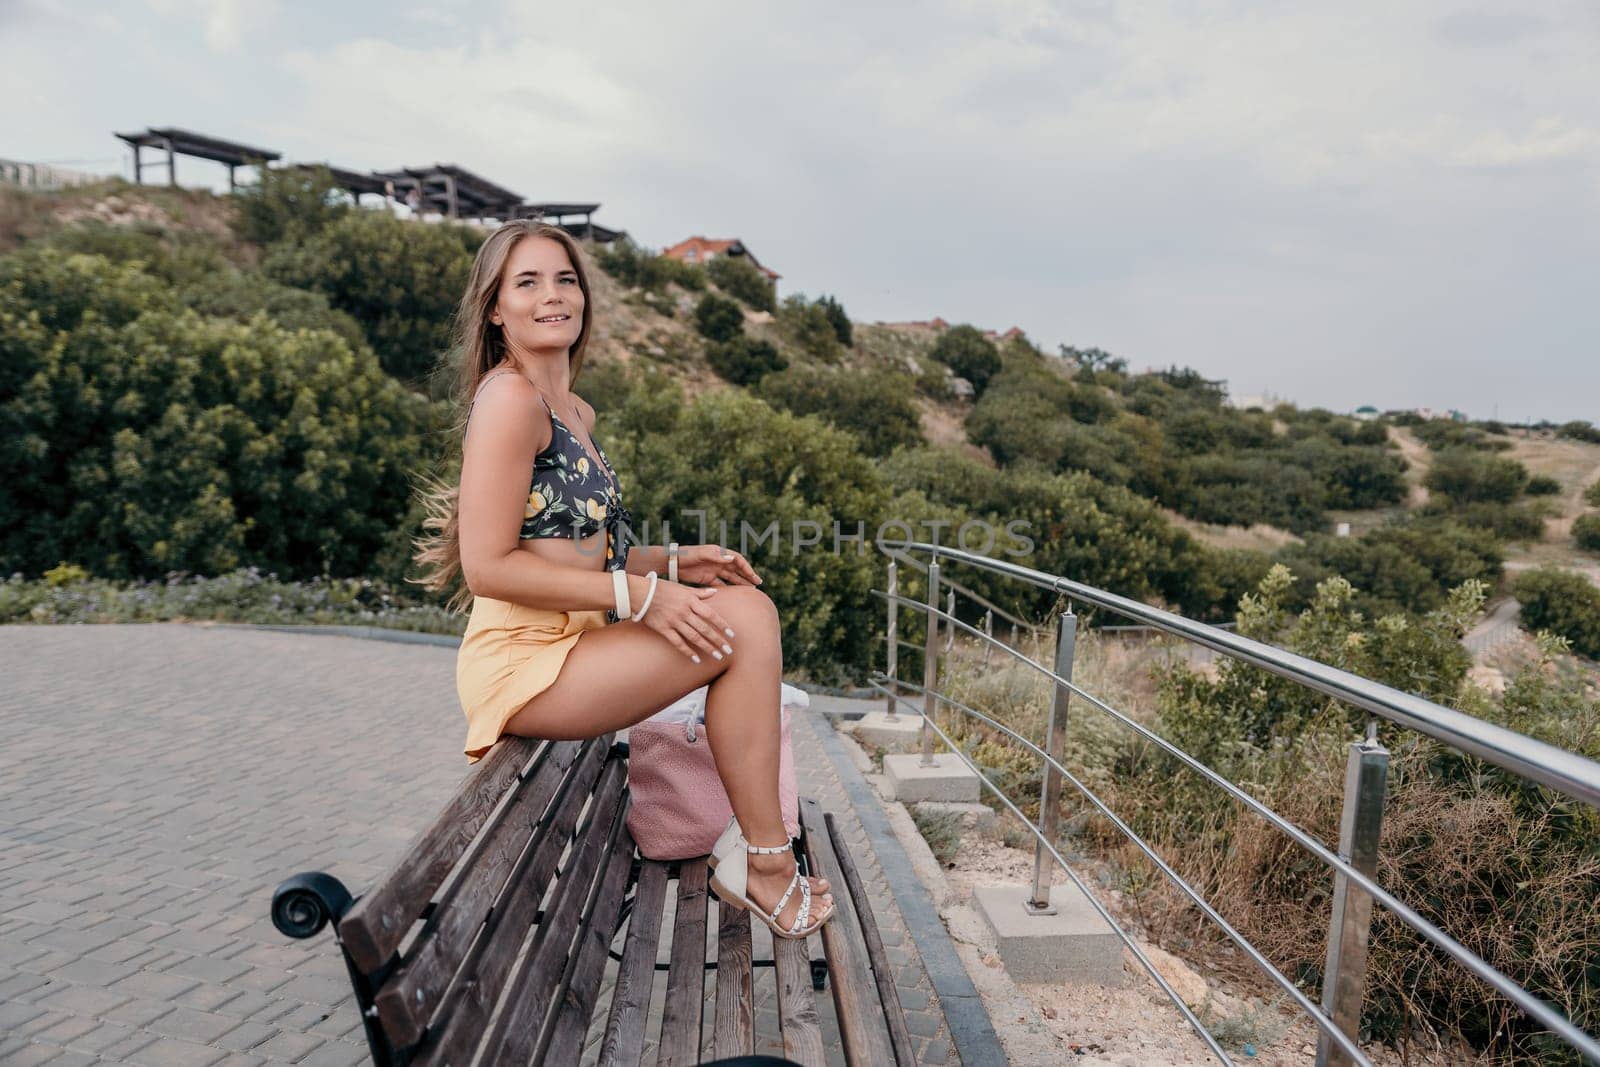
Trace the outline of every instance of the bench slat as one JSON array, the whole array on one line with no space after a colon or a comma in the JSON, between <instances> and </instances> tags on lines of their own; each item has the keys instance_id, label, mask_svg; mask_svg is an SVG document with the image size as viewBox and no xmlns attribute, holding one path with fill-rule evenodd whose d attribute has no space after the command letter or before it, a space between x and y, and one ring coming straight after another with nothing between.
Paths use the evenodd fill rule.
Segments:
<instances>
[{"instance_id":1,"label":"bench slat","mask_svg":"<svg viewBox=\"0 0 1600 1067\"><path fill-rule=\"evenodd\" d=\"M413 839L394 868L377 884L377 888L359 899L339 924L340 941L359 969L371 974L391 958L435 889L440 885L516 778L533 761L546 755L539 743L520 738L507 738L479 763L433 823Z\"/></svg>"},{"instance_id":2,"label":"bench slat","mask_svg":"<svg viewBox=\"0 0 1600 1067\"><path fill-rule=\"evenodd\" d=\"M852 901L871 965L892 1044L897 1067L915 1067L916 1059L903 1008L870 902L852 857L838 831L833 814L825 813L823 818L843 882ZM831 873L828 877L835 888L836 899L839 882L833 882Z\"/></svg>"},{"instance_id":3,"label":"bench slat","mask_svg":"<svg viewBox=\"0 0 1600 1067\"><path fill-rule=\"evenodd\" d=\"M751 919L747 910L719 901L718 950L714 1030L714 1055L719 1059L753 1054L753 992Z\"/></svg>"},{"instance_id":4,"label":"bench slat","mask_svg":"<svg viewBox=\"0 0 1600 1067\"><path fill-rule=\"evenodd\" d=\"M707 921L707 890L708 868L703 859L681 861L678 882L677 904L657 1067L680 1067L699 1063L704 991Z\"/></svg>"},{"instance_id":5,"label":"bench slat","mask_svg":"<svg viewBox=\"0 0 1600 1067\"><path fill-rule=\"evenodd\" d=\"M824 824L820 807L813 798L800 800L800 813L805 832L805 846L812 875L828 879L838 912L821 930L840 1031L848 1061L876 1064L893 1063L895 1056L878 990L869 972L854 902L843 890L848 885L839 868L828 825Z\"/></svg>"},{"instance_id":6,"label":"bench slat","mask_svg":"<svg viewBox=\"0 0 1600 1067\"><path fill-rule=\"evenodd\" d=\"M490 1064L545 1062L539 1053L551 1025L550 1012L568 968L583 912L593 895L602 860L610 856L623 829L621 816L625 782L625 760L617 757L609 760L566 870L558 882L544 920L531 932L526 948L505 984L504 1000L488 1025L486 1036L477 1053L477 1062Z\"/></svg>"},{"instance_id":7,"label":"bench slat","mask_svg":"<svg viewBox=\"0 0 1600 1067\"><path fill-rule=\"evenodd\" d=\"M630 873L635 842L623 823L625 808L617 817L620 830L605 861L604 874L586 919L582 923L565 980L566 989L558 1002L553 1033L547 1047L539 1057L540 1062L552 1064L578 1064L598 996Z\"/></svg>"},{"instance_id":8,"label":"bench slat","mask_svg":"<svg viewBox=\"0 0 1600 1067\"><path fill-rule=\"evenodd\" d=\"M514 875L509 891L498 900L493 922L477 935L462 967L430 1025L438 1030L426 1035L415 1063L462 1063L468 1061L481 1036L547 888L552 872L601 773L603 751L596 746L585 753L564 783L549 817L550 830L538 843L521 876ZM612 773L601 781L619 796L622 790L617 758L603 765Z\"/></svg>"},{"instance_id":9,"label":"bench slat","mask_svg":"<svg viewBox=\"0 0 1600 1067\"><path fill-rule=\"evenodd\" d=\"M491 914L491 907L531 846L537 853L536 837L549 833L549 823L540 821L569 767L579 758L582 745L564 741L552 747L548 757L519 788L509 804L473 845L447 896L441 896L426 930L400 967L384 984L375 1001L385 1030L395 1046L403 1047L418 1041L431 1014L443 998L472 941ZM600 751L606 747L602 740L587 743Z\"/></svg>"},{"instance_id":10,"label":"bench slat","mask_svg":"<svg viewBox=\"0 0 1600 1067\"><path fill-rule=\"evenodd\" d=\"M642 860L626 939L613 993L610 1011L597 1067L638 1067L642 1060L647 1010L651 995L668 877L665 863Z\"/></svg>"},{"instance_id":11,"label":"bench slat","mask_svg":"<svg viewBox=\"0 0 1600 1067\"><path fill-rule=\"evenodd\" d=\"M774 937L773 941L778 995L779 1022L784 1044L784 1056L806 1067L825 1067L825 1056L812 985L808 942Z\"/></svg>"}]
</instances>

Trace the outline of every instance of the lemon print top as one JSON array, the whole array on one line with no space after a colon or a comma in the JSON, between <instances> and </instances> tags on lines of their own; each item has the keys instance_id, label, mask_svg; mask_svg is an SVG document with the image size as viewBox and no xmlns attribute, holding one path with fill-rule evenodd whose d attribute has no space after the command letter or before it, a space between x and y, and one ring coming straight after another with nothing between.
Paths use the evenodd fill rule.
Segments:
<instances>
[{"instance_id":1,"label":"lemon print top","mask_svg":"<svg viewBox=\"0 0 1600 1067\"><path fill-rule=\"evenodd\" d=\"M582 443L545 401L554 427L550 444L535 457L529 495L519 536L524 539L555 537L587 538L604 528L613 536L628 517L616 487L616 476L602 447L595 441L601 463L592 463ZM607 570L621 568L620 554L608 551Z\"/></svg>"}]
</instances>

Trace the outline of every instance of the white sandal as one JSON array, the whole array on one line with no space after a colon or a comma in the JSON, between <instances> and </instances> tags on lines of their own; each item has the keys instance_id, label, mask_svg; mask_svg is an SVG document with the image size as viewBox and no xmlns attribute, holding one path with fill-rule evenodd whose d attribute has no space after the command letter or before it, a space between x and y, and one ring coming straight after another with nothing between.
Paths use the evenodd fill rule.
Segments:
<instances>
[{"instance_id":1,"label":"white sandal","mask_svg":"<svg viewBox=\"0 0 1600 1067\"><path fill-rule=\"evenodd\" d=\"M747 895L748 877L748 854L775 855L793 851L789 844L768 847L754 846L745 840L739 830L735 818L719 840L707 864L716 859L709 885L713 892L723 901L751 912L769 927L774 936L800 941L815 932L835 915L836 905L828 907L819 919L811 920L812 892L809 879L800 872L798 862L793 876L782 897L770 914L760 905ZM793 922L787 930L781 924L780 916L797 886L801 892L801 904Z\"/></svg>"},{"instance_id":2,"label":"white sandal","mask_svg":"<svg viewBox=\"0 0 1600 1067\"><path fill-rule=\"evenodd\" d=\"M710 871L715 872L721 859L733 850L737 842L743 840L736 817L730 817L729 823L713 847L706 861ZM819 889L814 892L830 895L833 887L830 883L826 889ZM824 882L828 880L819 876L812 876L811 880Z\"/></svg>"}]
</instances>

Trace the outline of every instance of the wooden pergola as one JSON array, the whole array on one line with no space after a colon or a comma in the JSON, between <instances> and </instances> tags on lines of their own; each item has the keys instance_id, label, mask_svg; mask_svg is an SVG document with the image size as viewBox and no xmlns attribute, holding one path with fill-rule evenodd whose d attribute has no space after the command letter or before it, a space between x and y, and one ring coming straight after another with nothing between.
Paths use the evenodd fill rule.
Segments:
<instances>
[{"instance_id":1,"label":"wooden pergola","mask_svg":"<svg viewBox=\"0 0 1600 1067\"><path fill-rule=\"evenodd\" d=\"M369 172L359 172L324 163L302 163L291 165L285 169L307 172L326 172L338 188L349 193L358 205L362 195L373 194L389 199L395 196L396 188L393 182Z\"/></svg>"},{"instance_id":2,"label":"wooden pergola","mask_svg":"<svg viewBox=\"0 0 1600 1067\"><path fill-rule=\"evenodd\" d=\"M516 217L537 219L558 226L573 236L582 239L590 239L600 243L608 243L626 236L626 231L613 230L593 223L592 214L599 209L600 203L552 202L538 203L524 203L518 206ZM569 217L577 221L568 222Z\"/></svg>"},{"instance_id":3,"label":"wooden pergola","mask_svg":"<svg viewBox=\"0 0 1600 1067\"><path fill-rule=\"evenodd\" d=\"M392 182L397 195L402 190L416 193L414 207L434 210L450 218L514 218L523 200L522 196L454 164L437 164L430 167L406 167L391 171L374 171L372 177L385 182ZM412 202L405 194L400 199Z\"/></svg>"},{"instance_id":4,"label":"wooden pergola","mask_svg":"<svg viewBox=\"0 0 1600 1067\"><path fill-rule=\"evenodd\" d=\"M235 173L236 167L267 163L282 158L278 152L212 137L173 127L152 128L135 133L118 133L114 135L132 147L134 155L135 182L142 185L142 171L145 166L162 166L160 159L147 163L142 160L142 149L151 148L165 151L169 185L176 187L175 159L178 154L219 162L227 166L230 192L236 190Z\"/></svg>"}]
</instances>

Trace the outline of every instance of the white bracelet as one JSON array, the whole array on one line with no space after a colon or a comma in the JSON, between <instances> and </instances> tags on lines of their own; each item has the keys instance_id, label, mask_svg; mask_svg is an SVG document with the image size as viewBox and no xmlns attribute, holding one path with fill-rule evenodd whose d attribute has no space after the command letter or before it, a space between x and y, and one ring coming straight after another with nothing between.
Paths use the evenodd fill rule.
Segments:
<instances>
[{"instance_id":1,"label":"white bracelet","mask_svg":"<svg viewBox=\"0 0 1600 1067\"><path fill-rule=\"evenodd\" d=\"M630 594L627 579L627 574L622 568L611 572L613 581L616 605L615 609L618 619L628 617L631 611Z\"/></svg>"},{"instance_id":2,"label":"white bracelet","mask_svg":"<svg viewBox=\"0 0 1600 1067\"><path fill-rule=\"evenodd\" d=\"M678 582L678 543L674 541L669 544L667 552L668 564L668 580L674 582Z\"/></svg>"},{"instance_id":3,"label":"white bracelet","mask_svg":"<svg viewBox=\"0 0 1600 1067\"><path fill-rule=\"evenodd\" d=\"M637 614L631 616L630 621L638 622L643 618L649 607L655 593L659 574L653 571L648 572L649 584L646 598L643 605Z\"/></svg>"}]
</instances>

